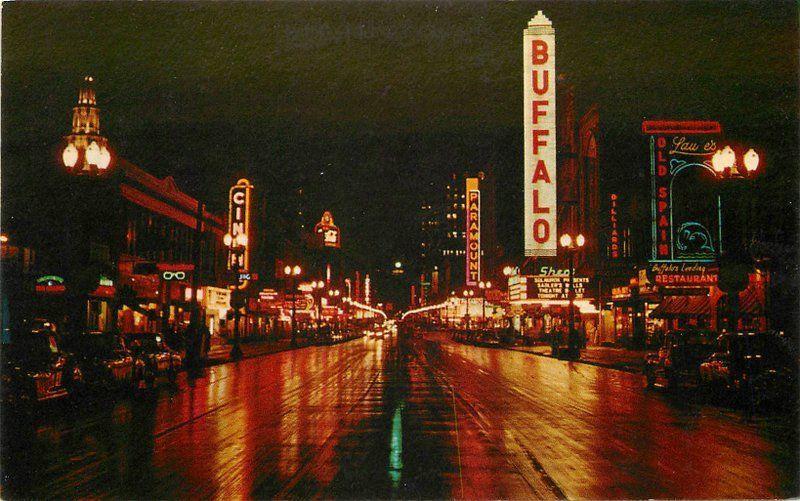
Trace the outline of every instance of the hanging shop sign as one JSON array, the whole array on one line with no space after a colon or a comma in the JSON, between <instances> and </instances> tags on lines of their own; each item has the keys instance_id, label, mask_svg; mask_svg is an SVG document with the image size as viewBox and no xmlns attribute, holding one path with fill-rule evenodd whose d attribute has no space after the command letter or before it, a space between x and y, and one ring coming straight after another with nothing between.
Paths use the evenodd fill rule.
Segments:
<instances>
[{"instance_id":1,"label":"hanging shop sign","mask_svg":"<svg viewBox=\"0 0 800 501\"><path fill-rule=\"evenodd\" d=\"M318 240L323 247L340 248L341 244L340 239L340 232L338 226L335 225L332 215L330 211L325 211L322 216L321 220L315 225L314 230L315 235L317 235Z\"/></svg>"},{"instance_id":2,"label":"hanging shop sign","mask_svg":"<svg viewBox=\"0 0 800 501\"><path fill-rule=\"evenodd\" d=\"M39 293L50 294L58 294L66 292L66 285L63 277L52 275L45 275L36 279L35 287L35 291Z\"/></svg>"},{"instance_id":3,"label":"hanging shop sign","mask_svg":"<svg viewBox=\"0 0 800 501\"><path fill-rule=\"evenodd\" d=\"M684 263L651 263L647 273L652 277L653 283L660 287L685 287L689 286L708 287L716 285L718 281L719 270L716 264L693 263L688 262Z\"/></svg>"},{"instance_id":4,"label":"hanging shop sign","mask_svg":"<svg viewBox=\"0 0 800 501\"><path fill-rule=\"evenodd\" d=\"M98 282L98 285L96 289L90 293L90 295L96 297L113 298L116 294L116 288L113 280L105 276L101 276Z\"/></svg>"},{"instance_id":5,"label":"hanging shop sign","mask_svg":"<svg viewBox=\"0 0 800 501\"><path fill-rule=\"evenodd\" d=\"M230 189L229 196L228 236L230 235L231 244L228 251L228 270L249 272L250 243L249 241L250 227L251 193L254 186L246 179L241 179ZM247 287L249 280L239 280L236 286L239 290Z\"/></svg>"},{"instance_id":6,"label":"hanging shop sign","mask_svg":"<svg viewBox=\"0 0 800 501\"><path fill-rule=\"evenodd\" d=\"M480 192L478 188L478 178L470 178L466 179L466 262L466 286L476 286L479 282L481 278L481 255L480 212Z\"/></svg>"},{"instance_id":7,"label":"hanging shop sign","mask_svg":"<svg viewBox=\"0 0 800 501\"><path fill-rule=\"evenodd\" d=\"M291 311L294 303L294 310L311 310L314 305L314 298L309 295L297 294L293 296L292 294L287 294L282 304L282 308L287 311Z\"/></svg>"},{"instance_id":8,"label":"hanging shop sign","mask_svg":"<svg viewBox=\"0 0 800 501\"><path fill-rule=\"evenodd\" d=\"M181 282L191 280L192 273L194 269L194 265L185 263L157 263L156 267L158 272L158 274L162 281L168 281L166 282L176 281Z\"/></svg>"},{"instance_id":9,"label":"hanging shop sign","mask_svg":"<svg viewBox=\"0 0 800 501\"><path fill-rule=\"evenodd\" d=\"M204 289L204 293L202 296L202 301L205 308L220 311L227 311L230 307L231 295L231 291L228 289L210 286L206 286Z\"/></svg>"},{"instance_id":10,"label":"hanging shop sign","mask_svg":"<svg viewBox=\"0 0 800 501\"><path fill-rule=\"evenodd\" d=\"M509 300L512 301L525 300L528 298L527 293L527 276L517 274L509 276L508 280Z\"/></svg>"},{"instance_id":11,"label":"hanging shop sign","mask_svg":"<svg viewBox=\"0 0 800 501\"><path fill-rule=\"evenodd\" d=\"M555 34L551 21L540 11L530 21L523 35L524 105L524 239L526 256L557 256L557 230L556 103Z\"/></svg>"},{"instance_id":12,"label":"hanging shop sign","mask_svg":"<svg viewBox=\"0 0 800 501\"><path fill-rule=\"evenodd\" d=\"M713 260L721 242L720 200L718 195L703 186L714 184L706 181L714 176L710 160L717 149L722 131L720 123L712 121L644 121L643 133L650 136L651 209L652 261L688 261L707 262Z\"/></svg>"}]
</instances>

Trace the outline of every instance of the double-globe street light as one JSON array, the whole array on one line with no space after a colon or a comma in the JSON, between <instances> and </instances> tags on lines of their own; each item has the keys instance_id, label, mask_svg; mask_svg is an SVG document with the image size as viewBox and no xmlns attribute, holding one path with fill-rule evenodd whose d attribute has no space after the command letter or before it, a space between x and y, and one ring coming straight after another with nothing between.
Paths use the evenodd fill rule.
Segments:
<instances>
[{"instance_id":1,"label":"double-globe street light","mask_svg":"<svg viewBox=\"0 0 800 501\"><path fill-rule=\"evenodd\" d=\"M574 237L567 232L561 236L559 241L561 246L566 250L568 255L569 277L569 290L568 294L569 300L569 318L568 349L570 357L575 358L579 358L579 352L574 320L574 302L575 298L574 283L574 256L585 244L585 237L580 233Z\"/></svg>"},{"instance_id":2,"label":"double-globe street light","mask_svg":"<svg viewBox=\"0 0 800 501\"><path fill-rule=\"evenodd\" d=\"M471 289L464 289L463 294L466 300L465 326L466 329L469 329L470 316L469 311L470 302L470 298L475 295L475 291Z\"/></svg>"},{"instance_id":3,"label":"double-globe street light","mask_svg":"<svg viewBox=\"0 0 800 501\"><path fill-rule=\"evenodd\" d=\"M316 316L316 335L319 340L320 336L321 305L322 291L325 286L325 282L321 280L316 281L312 281L311 284L312 292L312 296L316 304L317 315Z\"/></svg>"},{"instance_id":4,"label":"double-globe street light","mask_svg":"<svg viewBox=\"0 0 800 501\"><path fill-rule=\"evenodd\" d=\"M239 256L245 252L248 242L247 234L241 233L234 236L227 232L223 238L223 243L237 259L233 260L237 263L231 270L234 274L233 281L231 288L231 302L233 307L234 317L234 325L233 329L234 339L234 344L231 353L231 358L237 360L242 357L242 353L240 345L239 324L240 312L240 298L242 291L237 287L239 286L238 273L242 270L238 267L240 262Z\"/></svg>"},{"instance_id":5,"label":"double-globe street light","mask_svg":"<svg viewBox=\"0 0 800 501\"><path fill-rule=\"evenodd\" d=\"M478 285L482 292L482 322L484 323L484 327L486 327L486 313L485 309L486 303L486 296L489 289L491 289L492 285L490 281L480 281Z\"/></svg>"},{"instance_id":6,"label":"double-globe street light","mask_svg":"<svg viewBox=\"0 0 800 501\"><path fill-rule=\"evenodd\" d=\"M290 282L290 289L292 297L291 320L291 347L296 347L296 327L295 323L296 303L296 284L297 278L302 272L300 265L286 265L283 270L285 278Z\"/></svg>"},{"instance_id":7,"label":"double-globe street light","mask_svg":"<svg viewBox=\"0 0 800 501\"><path fill-rule=\"evenodd\" d=\"M329 289L327 293L329 297L329 305L333 303L334 301L338 301L338 299L341 293L339 289ZM337 332L341 330L341 326L338 317L336 323ZM331 328L331 330L331 336L333 333ZM338 312L338 308L336 311Z\"/></svg>"},{"instance_id":8,"label":"double-globe street light","mask_svg":"<svg viewBox=\"0 0 800 501\"><path fill-rule=\"evenodd\" d=\"M720 286L728 296L728 329L734 333L738 328L738 292L746 286L746 280L750 267L750 263L745 263L732 254L737 249L742 249L744 245L734 245L730 243L723 248L721 241L717 248L717 259L720 271ZM723 148L716 151L711 160L711 165L716 177L722 185L722 192L726 194L740 185L743 180L752 179L756 174L760 165L760 157L754 149L750 148L738 158L736 153L731 146L727 145ZM735 213L727 207L732 198L740 199L739 194L734 193L731 197L725 196L724 207L728 208L728 215Z\"/></svg>"}]
</instances>

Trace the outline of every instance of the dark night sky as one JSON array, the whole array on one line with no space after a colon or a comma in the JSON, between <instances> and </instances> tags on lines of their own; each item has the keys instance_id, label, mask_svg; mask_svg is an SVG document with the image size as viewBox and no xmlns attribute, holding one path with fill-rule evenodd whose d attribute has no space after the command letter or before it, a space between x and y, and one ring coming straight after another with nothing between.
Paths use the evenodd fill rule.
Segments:
<instances>
[{"instance_id":1,"label":"dark night sky","mask_svg":"<svg viewBox=\"0 0 800 501\"><path fill-rule=\"evenodd\" d=\"M331 207L348 242L367 264L378 265L410 253L414 245L406 238L413 226L421 185L449 170L493 164L498 176L500 238L513 256L521 253L522 107L521 32L538 8L553 20L557 33L557 68L573 80L581 106L596 100L601 106L603 184L614 189L647 186L645 144L640 132L642 118L704 118L720 120L732 137L760 145L768 152L770 175L782 190L773 206L782 208L796 199L798 40L797 9L794 3L579 2L433 3L285 3L193 4L177 3L4 3L2 13L3 222L11 227L24 220L28 194L37 194L37 183L53 166L48 163L49 150L68 130L79 81L83 74L96 75L103 130L123 156L159 176L174 175L181 187L222 207L228 186L242 173L251 174L277 211L288 186L302 182L311 191L315 213Z\"/></svg>"}]
</instances>

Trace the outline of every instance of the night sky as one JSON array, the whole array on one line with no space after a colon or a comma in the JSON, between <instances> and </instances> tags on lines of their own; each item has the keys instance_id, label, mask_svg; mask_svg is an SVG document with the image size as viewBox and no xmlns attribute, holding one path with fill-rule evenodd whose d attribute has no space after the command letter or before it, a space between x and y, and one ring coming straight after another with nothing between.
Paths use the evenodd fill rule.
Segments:
<instances>
[{"instance_id":1,"label":"night sky","mask_svg":"<svg viewBox=\"0 0 800 501\"><path fill-rule=\"evenodd\" d=\"M522 191L522 30L539 8L553 20L557 35L557 69L573 81L580 108L597 101L601 111L601 182L606 189L647 191L646 148L640 131L642 118L691 118L720 120L730 137L761 146L768 155L771 212L792 216L797 193L798 19L796 3L575 2L437 3L256 3L195 4L177 3L4 3L2 11L2 148L3 224L12 229L24 224L32 197L42 197L41 180L56 168L50 161L53 145L70 130L70 114L82 75L96 76L102 129L121 155L158 176L174 175L181 187L222 210L228 187L243 173L252 177L275 211L279 211L291 186L306 186L314 215L332 209L351 252L362 257L364 266L378 266L413 253L416 209L429 183L450 171L492 165L498 177L499 236L509 255L521 255Z\"/></svg>"}]
</instances>

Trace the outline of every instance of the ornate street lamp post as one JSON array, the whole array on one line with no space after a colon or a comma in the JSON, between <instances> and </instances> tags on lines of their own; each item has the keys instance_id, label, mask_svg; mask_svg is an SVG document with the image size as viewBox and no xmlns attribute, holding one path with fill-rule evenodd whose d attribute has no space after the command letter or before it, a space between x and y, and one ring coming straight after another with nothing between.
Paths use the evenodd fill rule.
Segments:
<instances>
[{"instance_id":1,"label":"ornate street lamp post","mask_svg":"<svg viewBox=\"0 0 800 501\"><path fill-rule=\"evenodd\" d=\"M237 360L242 357L242 353L240 345L239 325L240 315L240 299L243 293L238 287L238 275L233 278L234 284L231 291L231 301L234 312L234 324L233 328L234 340L234 345L231 352L231 358ZM247 245L247 235L243 233L233 236L229 232L223 236L223 242L229 249L232 255L238 256L245 252ZM234 274L238 274L239 270L238 266L232 270ZM239 264L239 258L234 261Z\"/></svg>"},{"instance_id":2,"label":"ornate street lamp post","mask_svg":"<svg viewBox=\"0 0 800 501\"><path fill-rule=\"evenodd\" d=\"M574 302L575 298L574 283L574 256L577 251L585 245L585 238L582 234L578 234L574 239L571 234L565 233L560 238L560 245L567 251L569 259L569 321L568 348L570 357L579 358L579 351L574 321Z\"/></svg>"},{"instance_id":3,"label":"ornate street lamp post","mask_svg":"<svg viewBox=\"0 0 800 501\"><path fill-rule=\"evenodd\" d=\"M297 278L302 272L301 266L297 265L292 266L288 265L284 267L284 276L290 281L292 298L291 319L291 347L296 347L296 328L295 324L296 302L296 282Z\"/></svg>"},{"instance_id":4,"label":"ornate street lamp post","mask_svg":"<svg viewBox=\"0 0 800 501\"><path fill-rule=\"evenodd\" d=\"M469 329L470 323L470 313L469 315L470 298L474 296L475 292L471 289L466 289L463 291L463 295L466 299L465 327L465 329Z\"/></svg>"},{"instance_id":5,"label":"ornate street lamp post","mask_svg":"<svg viewBox=\"0 0 800 501\"><path fill-rule=\"evenodd\" d=\"M744 247L740 245L727 245L723 248L721 241L717 248L717 259L720 271L719 287L728 295L728 330L734 332L738 330L738 292L746 286L746 280L751 264L741 262L741 256L734 256L735 251ZM713 170L717 178L722 184L724 193L739 185L741 181L751 179L756 175L760 165L760 155L751 147L738 160L735 150L730 146L726 146L722 149L716 151L711 160ZM726 199L723 205L727 207L730 200Z\"/></svg>"},{"instance_id":6,"label":"ornate street lamp post","mask_svg":"<svg viewBox=\"0 0 800 501\"><path fill-rule=\"evenodd\" d=\"M93 86L95 79L91 76L86 76L79 92L78 102L73 109L72 133L64 138L64 146L61 152L61 161L70 174L96 176L106 174L112 166L112 155L110 151L107 138L101 135L100 128L100 111L97 106L95 92Z\"/></svg>"},{"instance_id":7,"label":"ornate street lamp post","mask_svg":"<svg viewBox=\"0 0 800 501\"><path fill-rule=\"evenodd\" d=\"M312 291L312 296L315 300L317 313L316 318L316 333L318 340L320 337L321 303L322 291L325 285L325 282L321 280L317 281L312 281L311 285Z\"/></svg>"},{"instance_id":8,"label":"ornate street lamp post","mask_svg":"<svg viewBox=\"0 0 800 501\"><path fill-rule=\"evenodd\" d=\"M487 281L479 281L479 287L482 291L482 321L484 324L484 328L486 325L486 314L485 310L486 302L486 295L488 291L492 286L491 282Z\"/></svg>"}]
</instances>

